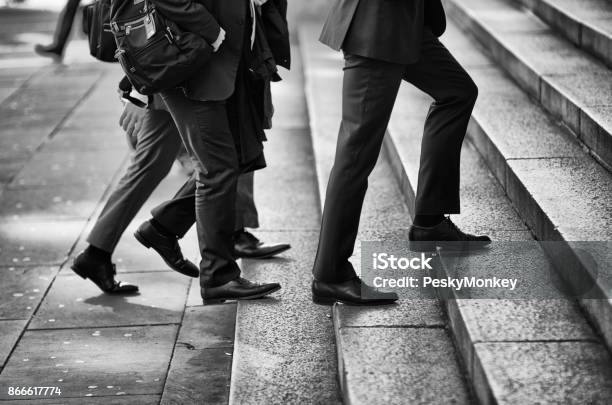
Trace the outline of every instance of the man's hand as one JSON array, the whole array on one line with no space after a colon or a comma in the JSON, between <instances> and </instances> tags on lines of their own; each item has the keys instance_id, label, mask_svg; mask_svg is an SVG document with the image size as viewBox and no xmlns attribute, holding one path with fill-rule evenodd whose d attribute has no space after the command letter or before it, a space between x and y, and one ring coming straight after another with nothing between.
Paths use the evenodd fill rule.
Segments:
<instances>
[{"instance_id":1,"label":"man's hand","mask_svg":"<svg viewBox=\"0 0 612 405\"><path fill-rule=\"evenodd\" d=\"M224 28L220 28L220 31L217 40L212 44L213 50L213 52L217 52L224 41L226 36L226 34L225 30L222 29Z\"/></svg>"},{"instance_id":2,"label":"man's hand","mask_svg":"<svg viewBox=\"0 0 612 405\"><path fill-rule=\"evenodd\" d=\"M126 133L128 144L133 151L135 149L137 142L137 136L141 128L146 109L145 108L141 108L129 102L128 101L125 105L118 124L123 128Z\"/></svg>"},{"instance_id":3,"label":"man's hand","mask_svg":"<svg viewBox=\"0 0 612 405\"><path fill-rule=\"evenodd\" d=\"M255 4L255 5L260 6L261 6L267 2L269 0L253 0Z\"/></svg>"}]
</instances>

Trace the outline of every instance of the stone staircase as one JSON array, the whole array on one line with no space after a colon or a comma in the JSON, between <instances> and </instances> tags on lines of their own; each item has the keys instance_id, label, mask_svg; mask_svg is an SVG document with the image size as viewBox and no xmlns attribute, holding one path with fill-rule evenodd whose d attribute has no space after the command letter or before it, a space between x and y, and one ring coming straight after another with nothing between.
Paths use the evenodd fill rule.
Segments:
<instances>
[{"instance_id":1,"label":"stone staircase","mask_svg":"<svg viewBox=\"0 0 612 405\"><path fill-rule=\"evenodd\" d=\"M461 35L446 35L448 46L458 55L476 39L495 66L489 69L470 69L471 73L480 88L481 94L468 135L495 175L521 216L538 240L560 242L543 244L563 277L569 280L578 273L584 278L592 278L596 285L595 298L610 298L610 243L612 236L612 176L606 169L612 149L611 121L612 91L612 72L601 63L563 39L530 13L510 2L464 0L447 2L447 9L454 22L465 29L464 43L460 44ZM582 304L610 346L612 339L611 307L602 300L583 300ZM513 23L508 28L500 29L503 16ZM535 1L534 7L541 3L562 5L563 1ZM602 165L598 165L586 152L596 155ZM476 62L465 57L463 61L469 66ZM607 243L579 243L601 241ZM606 10L612 13L612 4Z\"/></svg>"},{"instance_id":2,"label":"stone staircase","mask_svg":"<svg viewBox=\"0 0 612 405\"><path fill-rule=\"evenodd\" d=\"M440 300L403 299L398 307L384 310L335 306L332 314L338 354L339 378L345 403L365 404L412 403L608 403L612 395L612 314L610 310L610 249L612 214L611 148L612 75L609 67L612 4L600 1L524 0L446 0L449 28L441 40L466 68L479 87L480 95L469 127L462 158L462 215L453 219L468 231L489 233L496 242L486 257L456 257L442 254L440 260L443 276L467 271L483 274L520 274L525 268L538 269L522 278L533 286L555 277L571 286L595 286L583 300L568 300L563 295L515 299L466 299L440 294ZM396 220L400 230L369 222L374 213L383 218L380 200L400 197L410 212L414 199L423 124L431 99L405 84L400 92L385 141L384 154L376 170L395 177L398 192L377 193L379 202L367 202L359 240L405 241L408 223ZM340 113L342 56L316 42L321 25L301 27L300 44L305 64L307 95L320 196L322 201L332 160ZM375 172L370 187L379 187L385 181ZM448 365L441 373L440 364Z\"/></svg>"}]
</instances>

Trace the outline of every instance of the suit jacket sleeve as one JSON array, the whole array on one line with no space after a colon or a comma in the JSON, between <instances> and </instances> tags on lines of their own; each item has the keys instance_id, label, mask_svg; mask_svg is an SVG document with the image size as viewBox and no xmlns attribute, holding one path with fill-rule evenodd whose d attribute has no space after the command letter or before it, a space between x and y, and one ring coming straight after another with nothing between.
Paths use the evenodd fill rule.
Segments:
<instances>
[{"instance_id":1,"label":"suit jacket sleeve","mask_svg":"<svg viewBox=\"0 0 612 405\"><path fill-rule=\"evenodd\" d=\"M212 43L216 41L219 35L221 27L211 13L207 10L205 6L193 0L154 0L152 1L161 14L178 25L180 27L190 32L195 33L203 37L207 42Z\"/></svg>"}]
</instances>

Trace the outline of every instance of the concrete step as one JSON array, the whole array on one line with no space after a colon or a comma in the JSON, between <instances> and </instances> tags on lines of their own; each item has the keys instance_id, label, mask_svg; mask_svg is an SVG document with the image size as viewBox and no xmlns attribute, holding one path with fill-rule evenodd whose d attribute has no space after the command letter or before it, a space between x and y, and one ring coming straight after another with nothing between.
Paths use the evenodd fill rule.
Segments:
<instances>
[{"instance_id":1,"label":"concrete step","mask_svg":"<svg viewBox=\"0 0 612 405\"><path fill-rule=\"evenodd\" d=\"M441 293L446 318L439 313L440 302L426 299L402 299L397 308L365 309L336 305L333 315L337 338L340 378L346 403L404 403L408 402L427 403L433 391L436 403L469 402L470 396L451 397L451 392L463 394L458 375L466 373L477 400L482 403L601 403L612 394L610 357L605 346L585 320L577 304L563 299L474 299L458 300ZM470 232L487 232L498 241L521 241L529 250L512 249L509 243L496 243L484 262L473 258L441 257L441 271L450 276L455 268L483 271L510 269L515 275L525 270L514 263L530 264L534 271L529 273L535 280L538 268L552 273L550 260L531 235L499 184L472 144L466 143L462 158L463 214L453 220ZM385 156L376 168L370 183L374 188L389 182L389 169L399 181L398 191L381 196L376 190L369 190L359 240L379 240L405 243L407 236L400 229L368 230L372 207L380 206L393 198L403 198L407 203L406 210L413 205L420 151L420 136L431 99L405 85L400 93L385 142ZM334 143L340 115L342 62L339 54L332 52L316 42L317 26L301 31L301 45L308 62L306 70L313 139L319 183L325 185L333 157ZM438 367L440 358L454 358L448 341L440 343L441 329L447 322L459 354L461 369L454 362L442 372ZM433 340L424 356L418 344L425 338ZM467 49L465 54L480 58L481 66L487 68L489 61ZM442 385L439 378L432 378L429 373L444 372ZM372 390L372 385L386 389Z\"/></svg>"},{"instance_id":2,"label":"concrete step","mask_svg":"<svg viewBox=\"0 0 612 405\"><path fill-rule=\"evenodd\" d=\"M545 109L570 128L596 159L610 170L612 166L612 72L603 64L561 37L552 29L532 14L507 0L444 0L448 14L461 28L470 33L522 88L543 105Z\"/></svg>"},{"instance_id":3,"label":"concrete step","mask_svg":"<svg viewBox=\"0 0 612 405\"><path fill-rule=\"evenodd\" d=\"M281 283L282 289L267 299L237 303L236 331L229 404L341 404L341 399L336 377L335 344L329 308L315 305L310 296L311 271L316 247L318 227L320 220L312 155L305 104L303 79L299 55L296 51L291 74L280 72L285 80L279 86L273 85L273 96L276 108L275 127L269 132L266 147L267 169L256 173L256 200L262 227L254 233L266 242L290 242L293 248L278 258L263 261L242 260L243 277L260 282L277 281Z\"/></svg>"},{"instance_id":4,"label":"concrete step","mask_svg":"<svg viewBox=\"0 0 612 405\"><path fill-rule=\"evenodd\" d=\"M595 288L590 297L610 297L610 242L612 233L612 175L591 159L580 147L566 127L559 125L481 52L474 48L472 40L451 23L443 42L466 68L479 87L479 97L467 135L482 156L520 214L539 241L554 241L542 245L555 263L562 276L569 281L579 273L586 280L594 280ZM583 300L583 305L605 337L608 344L612 348L612 307L604 300Z\"/></svg>"},{"instance_id":5,"label":"concrete step","mask_svg":"<svg viewBox=\"0 0 612 405\"><path fill-rule=\"evenodd\" d=\"M594 55L612 68L612 4L606 0L515 0L530 10L575 45Z\"/></svg>"},{"instance_id":6,"label":"concrete step","mask_svg":"<svg viewBox=\"0 0 612 405\"><path fill-rule=\"evenodd\" d=\"M389 308L364 308L336 305L332 314L336 338L339 378L345 404L384 404L471 403L471 398L439 303L436 299L411 299ZM342 62L339 54L331 52L316 41L319 27L305 27L301 30L300 42L305 62L308 102L321 208L323 203L327 182L333 161L341 107ZM358 241L377 240L392 241L407 245L407 232L411 222L409 212L394 178L393 171L387 159L382 156L370 179L370 185L364 206ZM359 272L360 247L358 242L353 263Z\"/></svg>"}]
</instances>

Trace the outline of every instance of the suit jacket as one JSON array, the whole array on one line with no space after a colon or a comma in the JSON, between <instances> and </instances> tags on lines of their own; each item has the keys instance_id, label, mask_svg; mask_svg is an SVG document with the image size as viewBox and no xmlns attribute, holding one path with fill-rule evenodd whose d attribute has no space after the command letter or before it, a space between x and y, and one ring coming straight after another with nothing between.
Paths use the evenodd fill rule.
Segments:
<instances>
[{"instance_id":1,"label":"suit jacket","mask_svg":"<svg viewBox=\"0 0 612 405\"><path fill-rule=\"evenodd\" d=\"M321 42L336 50L341 50L353 54L394 63L407 64L416 62L419 57L423 30L425 26L429 27L434 34L438 36L442 35L446 27L446 17L440 0L334 0L320 38Z\"/></svg>"},{"instance_id":2,"label":"suit jacket","mask_svg":"<svg viewBox=\"0 0 612 405\"><path fill-rule=\"evenodd\" d=\"M200 34L211 44L217 39L221 26L226 32L226 38L218 52L214 53L210 61L202 68L201 72L186 81L184 85L186 96L192 99L204 101L215 101L226 100L233 94L238 66L241 58L244 39L244 29L250 29L248 22L250 20L247 0L151 0L162 14L186 30ZM282 14L286 12L286 0L274 0L269 7L275 4L280 4ZM288 32L286 42L288 45Z\"/></svg>"}]
</instances>

